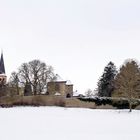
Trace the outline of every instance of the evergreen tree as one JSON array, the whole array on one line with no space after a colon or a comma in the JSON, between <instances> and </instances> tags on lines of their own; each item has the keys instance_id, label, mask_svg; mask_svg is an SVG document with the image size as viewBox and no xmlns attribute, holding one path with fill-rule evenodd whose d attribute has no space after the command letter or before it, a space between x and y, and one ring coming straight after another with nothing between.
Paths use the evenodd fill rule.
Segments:
<instances>
[{"instance_id":1,"label":"evergreen tree","mask_svg":"<svg viewBox=\"0 0 140 140\"><path fill-rule=\"evenodd\" d=\"M117 73L116 67L113 62L109 62L108 64L104 69L103 75L101 77L98 83L98 90L97 95L100 97L111 97L112 93L114 90L114 79Z\"/></svg>"}]
</instances>

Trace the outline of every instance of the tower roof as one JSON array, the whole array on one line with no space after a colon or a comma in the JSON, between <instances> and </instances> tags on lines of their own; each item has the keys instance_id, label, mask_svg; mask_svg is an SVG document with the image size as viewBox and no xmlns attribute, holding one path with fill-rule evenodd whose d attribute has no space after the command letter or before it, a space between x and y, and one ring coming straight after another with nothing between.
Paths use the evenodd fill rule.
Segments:
<instances>
[{"instance_id":1,"label":"tower roof","mask_svg":"<svg viewBox=\"0 0 140 140\"><path fill-rule=\"evenodd\" d=\"M5 67L4 62L3 53L1 53L0 66L0 74L5 74Z\"/></svg>"},{"instance_id":2,"label":"tower roof","mask_svg":"<svg viewBox=\"0 0 140 140\"><path fill-rule=\"evenodd\" d=\"M61 78L57 73L56 76L55 82L67 82Z\"/></svg>"}]
</instances>

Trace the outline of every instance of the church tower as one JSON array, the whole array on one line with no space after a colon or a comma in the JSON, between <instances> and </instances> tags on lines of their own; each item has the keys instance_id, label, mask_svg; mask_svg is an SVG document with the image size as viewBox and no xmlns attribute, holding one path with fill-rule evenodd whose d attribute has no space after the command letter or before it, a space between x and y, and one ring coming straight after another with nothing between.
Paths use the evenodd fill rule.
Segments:
<instances>
[{"instance_id":1,"label":"church tower","mask_svg":"<svg viewBox=\"0 0 140 140\"><path fill-rule=\"evenodd\" d=\"M5 71L5 67L4 63L3 52L1 53L0 64L0 84L5 85L7 80L7 77Z\"/></svg>"}]
</instances>

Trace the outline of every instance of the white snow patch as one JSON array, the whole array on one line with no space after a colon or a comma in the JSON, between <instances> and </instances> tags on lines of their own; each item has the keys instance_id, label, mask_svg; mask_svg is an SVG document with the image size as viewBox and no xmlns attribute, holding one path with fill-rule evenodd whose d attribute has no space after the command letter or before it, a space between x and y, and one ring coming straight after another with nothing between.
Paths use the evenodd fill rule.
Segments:
<instances>
[{"instance_id":1,"label":"white snow patch","mask_svg":"<svg viewBox=\"0 0 140 140\"><path fill-rule=\"evenodd\" d=\"M76 97L80 95L80 94L77 90L73 92L73 96Z\"/></svg>"},{"instance_id":2,"label":"white snow patch","mask_svg":"<svg viewBox=\"0 0 140 140\"><path fill-rule=\"evenodd\" d=\"M66 85L72 85L72 82L69 80L67 80Z\"/></svg>"},{"instance_id":3,"label":"white snow patch","mask_svg":"<svg viewBox=\"0 0 140 140\"><path fill-rule=\"evenodd\" d=\"M55 96L60 96L62 94L57 92L56 91Z\"/></svg>"},{"instance_id":4,"label":"white snow patch","mask_svg":"<svg viewBox=\"0 0 140 140\"><path fill-rule=\"evenodd\" d=\"M128 112L128 110L100 110L84 109L80 109L52 107L20 107L18 108L0 108L0 139L3 140L138 140L140 136L140 111L135 110L131 113Z\"/></svg>"}]
</instances>

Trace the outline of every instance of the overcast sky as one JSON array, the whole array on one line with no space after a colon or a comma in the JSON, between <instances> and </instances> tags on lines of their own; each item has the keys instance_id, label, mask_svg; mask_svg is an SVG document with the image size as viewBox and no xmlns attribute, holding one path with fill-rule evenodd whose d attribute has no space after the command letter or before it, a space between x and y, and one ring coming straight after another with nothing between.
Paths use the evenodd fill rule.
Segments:
<instances>
[{"instance_id":1,"label":"overcast sky","mask_svg":"<svg viewBox=\"0 0 140 140\"><path fill-rule=\"evenodd\" d=\"M39 59L54 67L55 73L59 74L62 78L71 80L75 88L81 92L84 92L87 88L95 89L98 80L102 73L104 68L109 61L113 61L116 65L119 68L126 58L133 58L140 60L140 0L0 0L0 47L3 49L7 76L9 76L12 71L16 70L23 62L27 62L34 59Z\"/></svg>"}]
</instances>

